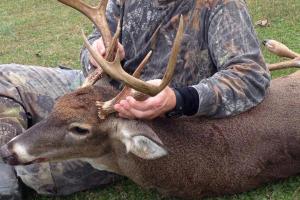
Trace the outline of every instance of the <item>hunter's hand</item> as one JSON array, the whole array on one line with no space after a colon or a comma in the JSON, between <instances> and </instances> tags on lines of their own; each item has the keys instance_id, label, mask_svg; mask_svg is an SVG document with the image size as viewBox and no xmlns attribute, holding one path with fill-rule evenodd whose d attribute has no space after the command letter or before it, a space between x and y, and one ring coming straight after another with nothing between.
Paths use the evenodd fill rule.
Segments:
<instances>
[{"instance_id":1,"label":"hunter's hand","mask_svg":"<svg viewBox=\"0 0 300 200\"><path fill-rule=\"evenodd\" d=\"M104 45L104 43L102 37L98 38L100 39L95 40L93 44L92 45L93 49L97 52L103 57L107 56L106 55L106 49ZM122 44L118 43L118 46L121 60L123 60L125 57L125 52L124 48ZM91 55L89 55L89 59L91 64L96 67L100 67L99 66L95 60Z\"/></svg>"},{"instance_id":2,"label":"hunter's hand","mask_svg":"<svg viewBox=\"0 0 300 200\"><path fill-rule=\"evenodd\" d=\"M115 105L114 108L119 114L120 117L131 119L136 119L134 118L143 119L149 119L147 120L153 119L160 116L173 109L176 105L176 97L174 92L171 88L167 86L165 89L155 96L154 97L150 97L143 101L138 101L133 98L134 97L128 96L125 100L121 100L120 103ZM151 80L150 83L159 85L160 81L162 80Z\"/></svg>"}]
</instances>

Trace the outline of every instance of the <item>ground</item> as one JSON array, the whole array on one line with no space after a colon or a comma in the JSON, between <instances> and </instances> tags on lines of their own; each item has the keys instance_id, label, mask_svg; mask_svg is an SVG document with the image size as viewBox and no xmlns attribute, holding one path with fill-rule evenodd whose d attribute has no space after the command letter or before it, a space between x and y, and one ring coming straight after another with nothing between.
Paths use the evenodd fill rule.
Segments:
<instances>
[{"instance_id":1,"label":"ground","mask_svg":"<svg viewBox=\"0 0 300 200\"><path fill-rule=\"evenodd\" d=\"M82 44L82 39L80 35L80 29L82 28L88 32L91 28L90 23L77 12L62 5L54 0L20 0L16 1L8 0L0 0L0 63L18 63L34 65L48 66L52 67L60 65L70 66L74 68L79 68L79 50ZM260 19L267 18L270 22L270 26L264 28L260 27L255 27L260 40L268 38L279 40L295 51L300 53L300 0L248 0L247 2L254 22ZM116 185L96 190L75 194L68 197L60 198L46 197L40 196L29 190L26 193L25 200L92 200L141 199L158 200L163 199L159 194L153 191L146 191L137 186L129 180L124 180ZM286 180L264 186L256 190L241 194L227 197L206 199L209 200L300 200L300 175ZM285 59L278 58L264 50L264 54L267 62L271 63ZM296 69L291 69L287 70L282 70L272 73L273 78L291 73ZM96 0L89 0L89 2L96 2Z\"/></svg>"}]
</instances>

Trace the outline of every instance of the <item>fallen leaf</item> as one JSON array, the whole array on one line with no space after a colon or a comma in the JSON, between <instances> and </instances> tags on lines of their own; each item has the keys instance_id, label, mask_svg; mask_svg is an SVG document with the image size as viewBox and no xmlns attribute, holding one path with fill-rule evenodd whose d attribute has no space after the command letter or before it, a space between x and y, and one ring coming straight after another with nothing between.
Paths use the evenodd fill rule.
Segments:
<instances>
[{"instance_id":1,"label":"fallen leaf","mask_svg":"<svg viewBox=\"0 0 300 200\"><path fill-rule=\"evenodd\" d=\"M43 52L40 51L36 53L35 54L36 57L41 58L42 57L41 53Z\"/></svg>"},{"instance_id":2,"label":"fallen leaf","mask_svg":"<svg viewBox=\"0 0 300 200\"><path fill-rule=\"evenodd\" d=\"M265 27L270 25L270 23L268 19L260 19L262 20L258 20L255 24L257 26Z\"/></svg>"}]
</instances>

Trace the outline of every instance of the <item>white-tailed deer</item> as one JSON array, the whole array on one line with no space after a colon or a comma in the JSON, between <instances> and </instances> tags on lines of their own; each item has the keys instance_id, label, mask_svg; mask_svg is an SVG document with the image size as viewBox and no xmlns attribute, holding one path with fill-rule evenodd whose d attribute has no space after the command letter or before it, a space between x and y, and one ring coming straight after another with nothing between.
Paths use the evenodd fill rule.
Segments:
<instances>
[{"instance_id":1,"label":"white-tailed deer","mask_svg":"<svg viewBox=\"0 0 300 200\"><path fill-rule=\"evenodd\" d=\"M128 120L119 118L113 115L112 105L129 94L130 88L136 89L140 93L135 93L135 97L140 98L142 94L155 95L167 85L171 78L182 34L183 25L181 20L166 74L161 86L156 87L136 79L149 56L147 56L132 77L122 71L114 43L116 36L112 37L102 33L108 52L107 61L94 53L86 42L91 53L106 73L115 78L124 81L127 86L118 96L116 90L106 86L93 85L101 74L100 69L90 76L84 86L76 91L61 97L57 102L53 111L48 118L32 127L23 134L11 140L8 144L1 148L1 156L9 163L13 165L69 159L82 159L92 164L95 168L104 169L126 176L141 186L148 188L155 188L164 194L186 198L197 198L243 192L259 186L264 183L298 174L300 169L300 71L286 77L273 80L265 100L257 107L237 116L223 119L190 118L170 119L162 118L151 121ZM104 22L104 13L107 0L103 1L98 9L90 7L81 1L67 0L60 1L79 10L89 17L103 32L109 32ZM99 9L102 14L97 15Z\"/></svg>"}]
</instances>

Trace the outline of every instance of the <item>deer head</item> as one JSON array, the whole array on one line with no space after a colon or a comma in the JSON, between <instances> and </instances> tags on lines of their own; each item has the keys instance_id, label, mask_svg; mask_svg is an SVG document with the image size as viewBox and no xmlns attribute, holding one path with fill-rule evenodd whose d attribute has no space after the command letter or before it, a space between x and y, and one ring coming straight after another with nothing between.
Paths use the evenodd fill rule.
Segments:
<instances>
[{"instance_id":1,"label":"deer head","mask_svg":"<svg viewBox=\"0 0 300 200\"><path fill-rule=\"evenodd\" d=\"M91 54L105 72L113 78L123 81L126 86L118 95L115 89L105 86L92 85L102 76L102 70L99 69L88 77L81 88L60 98L56 103L52 112L47 119L42 121L28 130L23 134L11 140L8 144L1 148L1 155L8 163L13 165L24 164L30 164L34 162L53 161L70 159L75 158L99 158L104 157L113 152L112 149L116 143L122 143L125 152L130 153L144 159L153 159L158 158L167 154L162 143L151 128L141 121L121 119L112 115L114 112L113 105L131 93L131 87L139 92L132 93L135 98L143 98L148 95L153 96L163 90L169 83L173 74L183 33L183 20L181 19L170 57L166 72L159 87L138 79L140 72L150 58L151 52L148 53L133 75L127 74L122 68L117 47L118 30L112 38L105 17L105 8L108 0L104 0L96 7L92 7L79 0L59 0L59 1L76 9L83 13L94 22L101 32L108 53L106 59L95 53L85 37L85 44Z\"/></svg>"},{"instance_id":2,"label":"deer head","mask_svg":"<svg viewBox=\"0 0 300 200\"><path fill-rule=\"evenodd\" d=\"M99 120L97 111L96 100L103 100L111 98L112 95L116 93L113 89L95 86L82 88L62 97L58 101L49 117L31 128L23 134L15 138L6 145L1 150L2 157L10 164L14 165L23 164L30 164L34 162L53 161L63 160L75 158L100 158L111 153L114 145L122 143L124 148L124 152L131 153L144 159L152 159L167 155L162 143L150 127L141 121L121 119L112 115L103 120Z\"/></svg>"}]
</instances>

